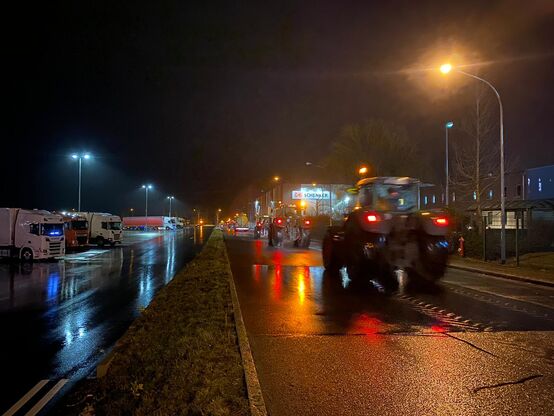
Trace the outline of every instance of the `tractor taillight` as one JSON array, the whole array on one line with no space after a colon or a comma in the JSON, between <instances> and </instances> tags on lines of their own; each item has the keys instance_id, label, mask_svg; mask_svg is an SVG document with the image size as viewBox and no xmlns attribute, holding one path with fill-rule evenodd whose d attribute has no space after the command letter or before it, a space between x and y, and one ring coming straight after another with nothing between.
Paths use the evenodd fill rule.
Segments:
<instances>
[{"instance_id":1,"label":"tractor taillight","mask_svg":"<svg viewBox=\"0 0 554 416\"><path fill-rule=\"evenodd\" d=\"M376 213L367 213L365 216L365 220L369 223L375 223L380 221L381 219L380 215L379 215Z\"/></svg>"},{"instance_id":2,"label":"tractor taillight","mask_svg":"<svg viewBox=\"0 0 554 416\"><path fill-rule=\"evenodd\" d=\"M438 226L445 227L449 225L449 223L448 218L444 217L436 217L432 219L433 223Z\"/></svg>"},{"instance_id":3,"label":"tractor taillight","mask_svg":"<svg viewBox=\"0 0 554 416\"><path fill-rule=\"evenodd\" d=\"M309 226L311 225L311 221L309 220L305 220L304 223L305 226Z\"/></svg>"},{"instance_id":4,"label":"tractor taillight","mask_svg":"<svg viewBox=\"0 0 554 416\"><path fill-rule=\"evenodd\" d=\"M283 221L281 218L277 218L276 221L276 222L278 225L282 225Z\"/></svg>"}]
</instances>

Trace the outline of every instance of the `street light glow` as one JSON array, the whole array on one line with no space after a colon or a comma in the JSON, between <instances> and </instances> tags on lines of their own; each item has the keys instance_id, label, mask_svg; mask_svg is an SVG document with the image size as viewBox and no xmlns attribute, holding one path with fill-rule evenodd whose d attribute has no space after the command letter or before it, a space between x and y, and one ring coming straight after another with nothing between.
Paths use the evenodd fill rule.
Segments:
<instances>
[{"instance_id":1,"label":"street light glow","mask_svg":"<svg viewBox=\"0 0 554 416\"><path fill-rule=\"evenodd\" d=\"M79 156L76 154L72 154L71 157L76 160L76 158L77 160Z\"/></svg>"},{"instance_id":2,"label":"street light glow","mask_svg":"<svg viewBox=\"0 0 554 416\"><path fill-rule=\"evenodd\" d=\"M279 176L274 176L273 180L277 182L281 179L280 178Z\"/></svg>"},{"instance_id":3,"label":"street light glow","mask_svg":"<svg viewBox=\"0 0 554 416\"><path fill-rule=\"evenodd\" d=\"M142 189L147 189L145 188L149 189L151 189L154 187L150 184L146 184L148 185L142 185Z\"/></svg>"},{"instance_id":4,"label":"street light glow","mask_svg":"<svg viewBox=\"0 0 554 416\"><path fill-rule=\"evenodd\" d=\"M446 63L440 66L440 72L444 74L448 74L453 68L451 64L450 63Z\"/></svg>"},{"instance_id":5,"label":"street light glow","mask_svg":"<svg viewBox=\"0 0 554 416\"><path fill-rule=\"evenodd\" d=\"M446 122L445 126L447 126L445 127L449 129L451 128L455 125L454 124L452 121L447 121L449 122Z\"/></svg>"},{"instance_id":6,"label":"street light glow","mask_svg":"<svg viewBox=\"0 0 554 416\"><path fill-rule=\"evenodd\" d=\"M91 156L89 153L85 153L83 156L83 158L88 160L89 158L90 160Z\"/></svg>"},{"instance_id":7,"label":"street light glow","mask_svg":"<svg viewBox=\"0 0 554 416\"><path fill-rule=\"evenodd\" d=\"M359 168L358 172L360 175L364 175L368 173L368 168L365 166L363 166Z\"/></svg>"}]
</instances>

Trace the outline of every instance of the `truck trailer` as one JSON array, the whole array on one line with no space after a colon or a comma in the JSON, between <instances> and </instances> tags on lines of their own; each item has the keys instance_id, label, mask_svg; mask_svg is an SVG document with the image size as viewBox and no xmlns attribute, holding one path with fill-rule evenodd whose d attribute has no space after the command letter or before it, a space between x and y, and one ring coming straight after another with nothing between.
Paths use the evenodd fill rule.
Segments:
<instances>
[{"instance_id":1,"label":"truck trailer","mask_svg":"<svg viewBox=\"0 0 554 416\"><path fill-rule=\"evenodd\" d=\"M27 261L49 259L65 255L65 250L64 225L62 216L57 214L42 210L27 210L19 208L0 208L0 256L5 257L17 257L23 261Z\"/></svg>"},{"instance_id":2,"label":"truck trailer","mask_svg":"<svg viewBox=\"0 0 554 416\"><path fill-rule=\"evenodd\" d=\"M135 216L131 217L123 217L123 225L124 229L133 230L144 230L145 228L149 229L162 230L175 230L177 227L176 217L158 216L150 216L146 217L142 216Z\"/></svg>"}]
</instances>

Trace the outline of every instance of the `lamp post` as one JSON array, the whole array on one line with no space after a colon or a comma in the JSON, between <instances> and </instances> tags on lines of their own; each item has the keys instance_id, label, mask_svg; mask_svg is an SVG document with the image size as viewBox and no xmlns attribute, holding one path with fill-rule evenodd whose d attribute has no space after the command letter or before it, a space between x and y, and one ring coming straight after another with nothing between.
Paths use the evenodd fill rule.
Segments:
<instances>
[{"instance_id":1,"label":"lamp post","mask_svg":"<svg viewBox=\"0 0 554 416\"><path fill-rule=\"evenodd\" d=\"M446 193L445 200L445 205L449 207L449 139L448 132L454 125L453 121L449 121L445 123L445 170L446 176L445 195Z\"/></svg>"},{"instance_id":2,"label":"lamp post","mask_svg":"<svg viewBox=\"0 0 554 416\"><path fill-rule=\"evenodd\" d=\"M172 205L172 200L176 199L173 197L175 196L167 196L167 198L169 201L169 215L167 216L171 217Z\"/></svg>"},{"instance_id":3,"label":"lamp post","mask_svg":"<svg viewBox=\"0 0 554 416\"><path fill-rule=\"evenodd\" d=\"M71 155L72 159L77 160L78 160L78 212L82 211L81 210L81 193L82 171L82 159L88 160L92 156L88 153L84 153L82 154L73 154Z\"/></svg>"},{"instance_id":4,"label":"lamp post","mask_svg":"<svg viewBox=\"0 0 554 416\"><path fill-rule=\"evenodd\" d=\"M147 231L148 225L148 191L152 189L154 187L150 184L146 184L148 185L142 185L142 188L145 189L145 231Z\"/></svg>"},{"instance_id":5,"label":"lamp post","mask_svg":"<svg viewBox=\"0 0 554 416\"><path fill-rule=\"evenodd\" d=\"M479 81L490 87L494 93L499 103L500 127L500 184L501 190L500 194L501 214L501 262L503 265L506 261L506 222L505 197L504 146L504 138L503 107L500 95L496 88L488 81L475 75L466 72L458 68L454 68L451 64L447 63L441 66L440 70L443 74L447 74L454 70L456 72Z\"/></svg>"},{"instance_id":6,"label":"lamp post","mask_svg":"<svg viewBox=\"0 0 554 416\"><path fill-rule=\"evenodd\" d=\"M194 207L193 212L195 212L197 215L197 224L201 223L200 222L200 211L195 208Z\"/></svg>"},{"instance_id":7,"label":"lamp post","mask_svg":"<svg viewBox=\"0 0 554 416\"><path fill-rule=\"evenodd\" d=\"M330 207L329 212L329 225L331 226L333 225L333 221L332 217L333 213L332 202L332 188L330 183L329 186L329 203ZM324 166L312 163L313 162L307 161L306 160L305 165L309 167L312 166L320 169L324 169Z\"/></svg>"},{"instance_id":8,"label":"lamp post","mask_svg":"<svg viewBox=\"0 0 554 416\"><path fill-rule=\"evenodd\" d=\"M217 208L216 215L216 227L219 223L219 216L222 210L219 208L218 210Z\"/></svg>"}]
</instances>

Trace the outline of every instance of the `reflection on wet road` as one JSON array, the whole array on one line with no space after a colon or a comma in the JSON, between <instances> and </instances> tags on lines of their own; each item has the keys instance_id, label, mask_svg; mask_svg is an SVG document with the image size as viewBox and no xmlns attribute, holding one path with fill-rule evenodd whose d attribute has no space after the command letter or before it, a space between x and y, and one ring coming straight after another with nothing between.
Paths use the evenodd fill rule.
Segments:
<instances>
[{"instance_id":1,"label":"reflection on wet road","mask_svg":"<svg viewBox=\"0 0 554 416\"><path fill-rule=\"evenodd\" d=\"M88 374L92 367L123 333L132 321L150 302L158 290L169 282L175 274L197 251L203 242L190 232L182 231L175 233L129 233L123 247L106 249L94 248L86 252L70 254L63 260L57 262L29 264L9 263L0 264L0 323L3 335L0 360L5 380L10 380L10 384L2 389L0 410L5 410L41 379L69 379L73 381Z\"/></svg>"},{"instance_id":2,"label":"reflection on wet road","mask_svg":"<svg viewBox=\"0 0 554 416\"><path fill-rule=\"evenodd\" d=\"M333 275L323 271L319 249L269 248L264 240L228 237L227 246L240 303L266 403L270 414L551 414L554 404L551 392L554 383L554 289L489 277L457 270L450 270L440 285L433 287L418 285L399 275L398 290L386 292L377 275L374 280L355 284L344 271ZM494 391L490 386L505 382L514 387Z\"/></svg>"}]
</instances>

